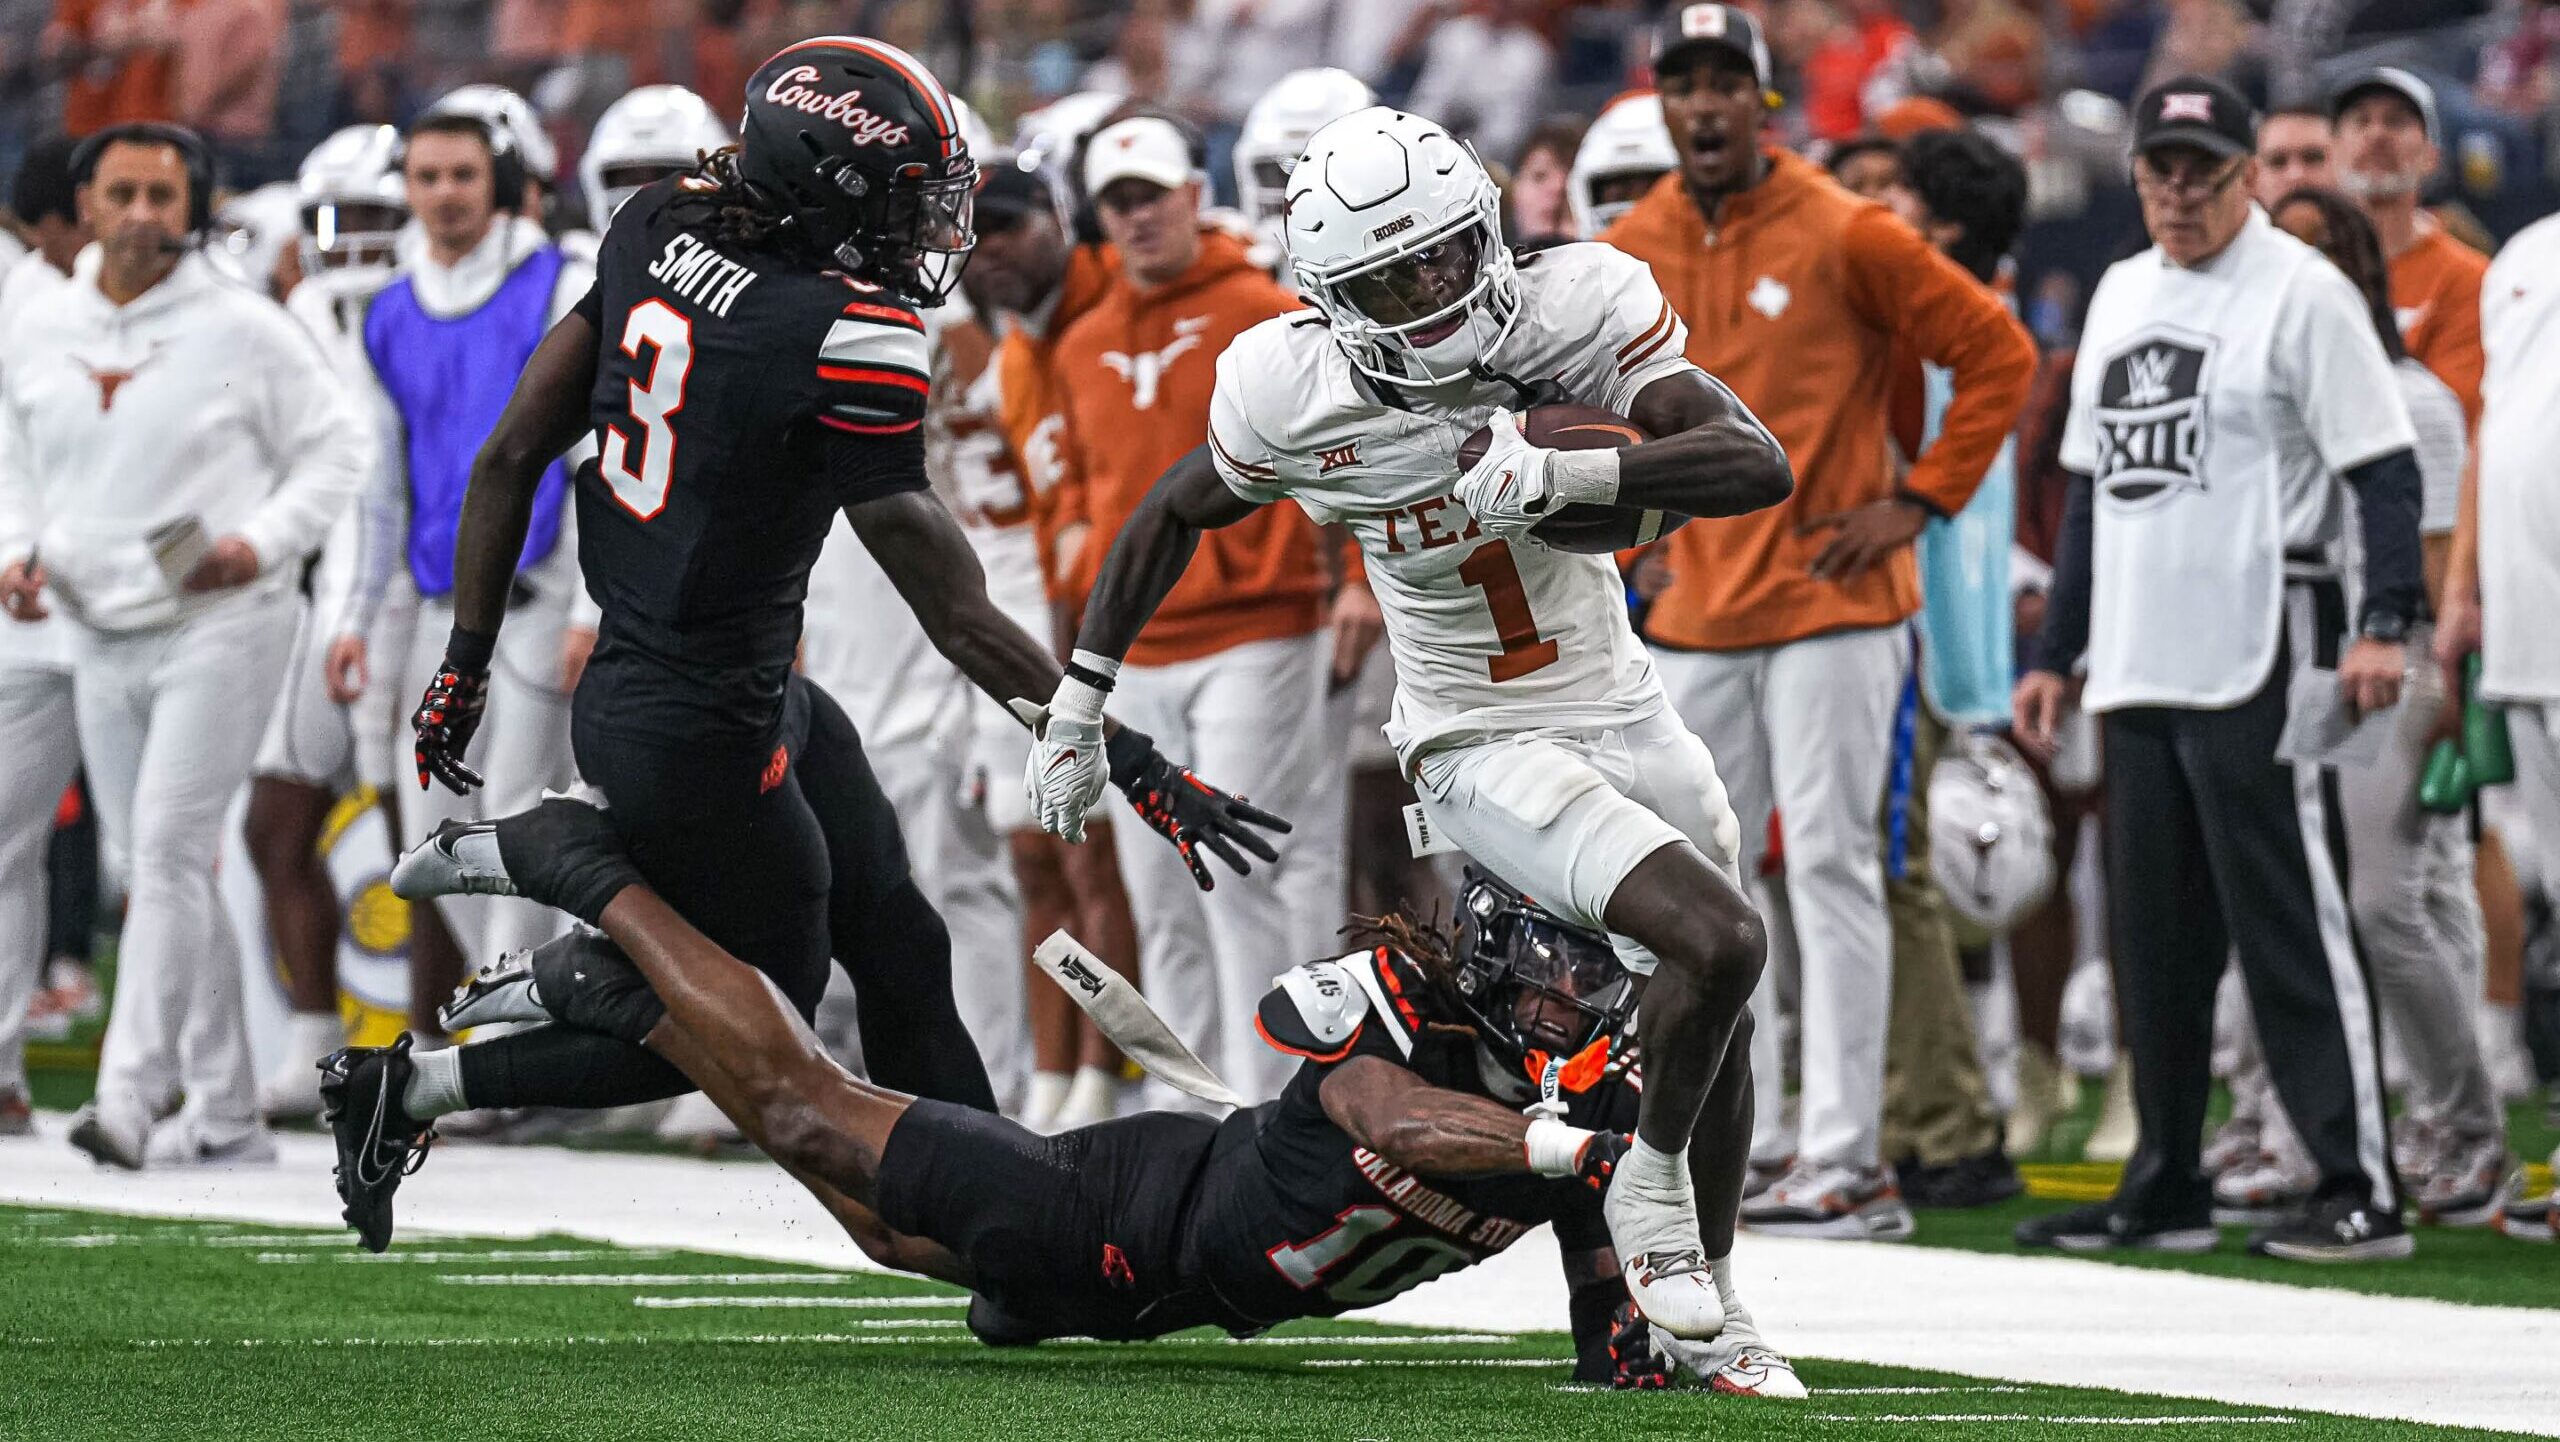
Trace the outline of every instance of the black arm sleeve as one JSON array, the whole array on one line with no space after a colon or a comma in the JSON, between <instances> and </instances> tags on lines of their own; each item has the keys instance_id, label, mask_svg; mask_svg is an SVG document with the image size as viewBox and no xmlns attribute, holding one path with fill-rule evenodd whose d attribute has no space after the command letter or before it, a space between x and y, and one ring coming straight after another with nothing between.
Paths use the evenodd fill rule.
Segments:
<instances>
[{"instance_id":1,"label":"black arm sleeve","mask_svg":"<svg viewBox=\"0 0 2560 1442\"><path fill-rule=\"evenodd\" d=\"M911 427L886 434L852 434L830 428L818 433L825 452L827 478L840 506L851 507L892 495L926 489L928 484L922 429Z\"/></svg>"},{"instance_id":2,"label":"black arm sleeve","mask_svg":"<svg viewBox=\"0 0 2560 1442\"><path fill-rule=\"evenodd\" d=\"M2047 600L2044 624L2036 640L2031 668L2067 675L2086 648L2090 624L2093 561L2094 487L2089 476L2069 472L2064 515L2056 547L2053 580Z\"/></svg>"},{"instance_id":3,"label":"black arm sleeve","mask_svg":"<svg viewBox=\"0 0 2560 1442\"><path fill-rule=\"evenodd\" d=\"M2404 448L2349 469L2344 476L2358 496L2363 548L2363 617L2382 615L2410 621L2420 614L2424 600L2424 579L2420 524L2423 482L2413 452Z\"/></svg>"}]
</instances>

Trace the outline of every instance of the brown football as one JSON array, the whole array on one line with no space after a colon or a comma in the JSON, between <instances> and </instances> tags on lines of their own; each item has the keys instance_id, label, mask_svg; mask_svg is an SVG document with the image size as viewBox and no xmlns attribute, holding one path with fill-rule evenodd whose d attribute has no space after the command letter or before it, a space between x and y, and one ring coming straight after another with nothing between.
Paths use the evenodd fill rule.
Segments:
<instances>
[{"instance_id":1,"label":"brown football","mask_svg":"<svg viewBox=\"0 0 2560 1442\"><path fill-rule=\"evenodd\" d=\"M1675 513L1599 504L1573 504L1537 524L1531 532L1537 540L1557 550L1580 553L1609 553L1648 543L1683 524L1689 518ZM1561 403L1534 407L1519 414L1524 433L1533 445L1569 450L1619 448L1652 439L1631 420L1603 408ZM1480 427L1461 444L1456 461L1462 474L1482 459L1491 442L1489 427Z\"/></svg>"}]
</instances>

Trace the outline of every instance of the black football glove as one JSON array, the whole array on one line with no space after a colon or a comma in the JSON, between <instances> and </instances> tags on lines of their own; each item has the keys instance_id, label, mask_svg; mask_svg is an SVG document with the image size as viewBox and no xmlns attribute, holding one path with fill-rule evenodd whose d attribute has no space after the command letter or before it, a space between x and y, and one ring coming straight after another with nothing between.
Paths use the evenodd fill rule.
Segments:
<instances>
[{"instance_id":1,"label":"black football glove","mask_svg":"<svg viewBox=\"0 0 2560 1442\"><path fill-rule=\"evenodd\" d=\"M1277 852L1257 828L1283 834L1292 831L1291 823L1208 784L1162 755L1148 735L1123 726L1105 742L1111 778L1147 825L1175 846L1202 892L1214 890L1214 879L1200 851L1205 847L1238 876L1251 873L1244 851L1266 862L1277 862Z\"/></svg>"},{"instance_id":2,"label":"black football glove","mask_svg":"<svg viewBox=\"0 0 2560 1442\"><path fill-rule=\"evenodd\" d=\"M1616 1162L1632 1147L1632 1134L1603 1131L1595 1133L1584 1145L1576 1160L1575 1175L1596 1191L1606 1193Z\"/></svg>"},{"instance_id":3,"label":"black football glove","mask_svg":"<svg viewBox=\"0 0 2560 1442\"><path fill-rule=\"evenodd\" d=\"M485 712L493 639L456 629L449 640L446 655L412 719L415 736L414 756L421 790L429 789L431 776L459 796L481 787L484 778L462 760Z\"/></svg>"},{"instance_id":4,"label":"black football glove","mask_svg":"<svg viewBox=\"0 0 2560 1442\"><path fill-rule=\"evenodd\" d=\"M1631 1298L1622 1303L1613 1316L1608 1346L1613 1365L1610 1385L1617 1390L1658 1390L1671 1388L1675 1380L1675 1367L1654 1345L1650 1325Z\"/></svg>"}]
</instances>

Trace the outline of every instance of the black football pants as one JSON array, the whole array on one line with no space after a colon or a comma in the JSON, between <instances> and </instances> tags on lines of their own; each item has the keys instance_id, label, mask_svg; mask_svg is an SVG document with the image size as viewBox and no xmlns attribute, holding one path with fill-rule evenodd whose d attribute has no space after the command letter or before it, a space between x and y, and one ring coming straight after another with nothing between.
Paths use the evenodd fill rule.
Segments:
<instances>
[{"instance_id":1,"label":"black football pants","mask_svg":"<svg viewBox=\"0 0 2560 1442\"><path fill-rule=\"evenodd\" d=\"M2274 758L2297 660L2334 669L2345 624L2343 600L2335 582L2294 582L2286 586L2281 634L2271 674L2256 694L2224 710L2130 707L2102 717L2107 788L2105 817L2113 959L2122 1030L2131 1055L2140 1138L2117 1195L2127 1211L2158 1224L2190 1225L2212 1206L2199 1155L2209 1093L2214 999L2228 952L2235 951L2276 1090L2320 1172L2321 1192L2354 1191L2376 1208L2396 1208L2374 1009L2345 891L2346 851L2334 771L2301 771Z\"/></svg>"},{"instance_id":2,"label":"black football pants","mask_svg":"<svg viewBox=\"0 0 2560 1442\"><path fill-rule=\"evenodd\" d=\"M992 1111L995 1101L980 1058L952 1000L949 933L911 877L898 821L869 767L851 720L824 690L795 675L786 697L783 728L774 745L749 748L615 735L578 710L572 737L580 773L604 793L609 813L642 874L676 911L730 953L769 976L805 1020L825 991L829 955L843 965L856 986L858 1023L870 1077L884 1087ZM693 1090L677 1068L628 1040L554 1024L464 1048L464 1091L473 1106L609 1107L659 1099Z\"/></svg>"}]
</instances>

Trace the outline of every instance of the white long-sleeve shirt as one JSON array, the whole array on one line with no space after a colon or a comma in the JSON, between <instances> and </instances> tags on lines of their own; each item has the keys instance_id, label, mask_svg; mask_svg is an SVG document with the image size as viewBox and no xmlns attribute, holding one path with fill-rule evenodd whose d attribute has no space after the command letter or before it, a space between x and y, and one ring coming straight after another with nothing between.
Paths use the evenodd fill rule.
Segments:
<instances>
[{"instance_id":1,"label":"white long-sleeve shirt","mask_svg":"<svg viewBox=\"0 0 2560 1442\"><path fill-rule=\"evenodd\" d=\"M128 631L168 625L245 595L284 588L359 488L373 458L373 438L308 334L274 302L221 278L200 253L190 253L158 284L122 307L99 288L100 254L94 247L79 257L70 283L45 290L0 324L0 353L10 358L0 378L0 565L36 554L69 614L97 630ZM154 557L149 534L190 518L209 542L236 533L257 552L260 574L243 588L185 595Z\"/></svg>"},{"instance_id":2,"label":"white long-sleeve shirt","mask_svg":"<svg viewBox=\"0 0 2560 1442\"><path fill-rule=\"evenodd\" d=\"M342 634L369 634L393 574L404 562L411 505L405 429L399 412L376 375L359 333L350 358L363 400L380 433L379 460L361 497L356 557L344 593L332 598ZM448 267L429 255L422 230L413 220L402 232L398 243L399 275L411 281L421 308L436 318L465 315L487 303L526 257L551 240L539 224L523 217L501 216L478 246ZM583 297L594 281L593 263L567 255L550 299L545 323L556 325ZM575 497L564 508L559 547L576 554ZM572 449L567 461L572 473L594 449L591 436Z\"/></svg>"}]
</instances>

